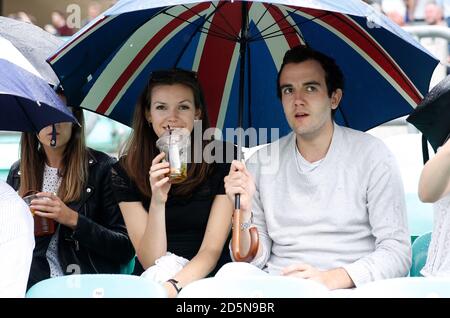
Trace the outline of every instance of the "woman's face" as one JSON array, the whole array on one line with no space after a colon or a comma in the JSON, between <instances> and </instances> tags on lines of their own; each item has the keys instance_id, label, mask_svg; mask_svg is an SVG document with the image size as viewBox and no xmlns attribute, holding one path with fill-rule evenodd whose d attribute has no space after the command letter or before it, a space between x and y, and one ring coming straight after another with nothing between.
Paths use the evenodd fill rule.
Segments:
<instances>
[{"instance_id":1,"label":"woman's face","mask_svg":"<svg viewBox=\"0 0 450 318\"><path fill-rule=\"evenodd\" d=\"M195 108L194 95L191 89L187 86L180 84L174 84L172 85L158 85L153 87L151 93L150 109L146 113L147 121L151 123L156 134L159 138L168 128L184 128L192 132L195 119L200 119L201 111Z\"/></svg>"},{"instance_id":2,"label":"woman's face","mask_svg":"<svg viewBox=\"0 0 450 318\"><path fill-rule=\"evenodd\" d=\"M65 147L69 141L71 137L73 124L70 122L59 123L55 124L56 134L56 146L51 148L56 148ZM52 126L53 125L49 125L44 128L40 131L38 135L38 139L42 145L51 147L52 131L53 131ZM67 105L67 101L66 97L62 94L57 94L61 99L65 105ZM72 107L67 108L72 112Z\"/></svg>"},{"instance_id":3,"label":"woman's face","mask_svg":"<svg viewBox=\"0 0 450 318\"><path fill-rule=\"evenodd\" d=\"M70 122L59 123L55 124L56 134L56 144L55 148L65 147L69 141L71 137L72 133L72 128L73 124ZM52 133L53 129L51 124L42 129L39 133L38 138L42 145L47 146L51 146Z\"/></svg>"}]
</instances>

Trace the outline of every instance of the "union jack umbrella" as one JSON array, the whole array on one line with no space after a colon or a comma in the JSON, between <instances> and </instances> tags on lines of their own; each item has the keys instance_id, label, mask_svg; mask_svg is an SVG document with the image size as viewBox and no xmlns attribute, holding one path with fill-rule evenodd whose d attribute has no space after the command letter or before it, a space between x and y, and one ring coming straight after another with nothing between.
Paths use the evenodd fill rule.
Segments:
<instances>
[{"instance_id":1,"label":"union jack umbrella","mask_svg":"<svg viewBox=\"0 0 450 318\"><path fill-rule=\"evenodd\" d=\"M346 81L344 96L335 118L339 124L363 131L390 120L410 113L427 92L431 75L438 62L408 34L388 19L360 0L335 1L331 0L218 1L160 0L122 0L77 33L48 60L58 76L68 98L69 104L77 105L129 125L137 98L153 70L177 67L197 71L205 92L211 124L221 129L229 127L280 128L280 137L290 131L279 99L276 94L276 77L285 52L296 45L305 44L334 58L343 71Z\"/></svg>"}]
</instances>

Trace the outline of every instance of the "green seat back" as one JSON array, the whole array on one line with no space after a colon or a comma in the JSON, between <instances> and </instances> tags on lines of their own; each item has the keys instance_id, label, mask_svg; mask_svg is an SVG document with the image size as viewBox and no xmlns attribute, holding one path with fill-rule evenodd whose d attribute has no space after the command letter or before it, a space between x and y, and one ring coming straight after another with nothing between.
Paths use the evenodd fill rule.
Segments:
<instances>
[{"instance_id":1,"label":"green seat back","mask_svg":"<svg viewBox=\"0 0 450 318\"><path fill-rule=\"evenodd\" d=\"M412 245L412 264L410 272L410 277L418 277L422 276L420 273L425 264L427 259L428 249L431 239L431 232L422 235L415 239Z\"/></svg>"},{"instance_id":2,"label":"green seat back","mask_svg":"<svg viewBox=\"0 0 450 318\"><path fill-rule=\"evenodd\" d=\"M120 269L120 273L122 274L126 274L131 275L133 273L135 265L135 260L136 256L135 256L127 263L122 265Z\"/></svg>"}]
</instances>

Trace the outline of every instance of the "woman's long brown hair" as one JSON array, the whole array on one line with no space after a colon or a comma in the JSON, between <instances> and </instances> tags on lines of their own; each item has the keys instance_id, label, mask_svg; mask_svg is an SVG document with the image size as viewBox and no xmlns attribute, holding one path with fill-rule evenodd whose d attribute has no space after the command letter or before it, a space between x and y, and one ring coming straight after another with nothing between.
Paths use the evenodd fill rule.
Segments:
<instances>
[{"instance_id":1,"label":"woman's long brown hair","mask_svg":"<svg viewBox=\"0 0 450 318\"><path fill-rule=\"evenodd\" d=\"M151 103L151 95L153 87L160 85L170 85L181 84L191 89L194 96L195 109L201 111L200 119L202 122L202 136L206 129L210 127L201 87L197 79L196 73L179 69L173 69L171 70L153 72L148 82L137 103L134 114L132 127L133 131L125 147L120 161L131 180L135 182L141 193L146 197L151 198L151 188L149 180L149 171L152 161L160 152L156 146L156 142L158 137L153 129L147 121L145 112L149 110ZM211 170L211 166L205 162L202 157L202 163L192 163L188 165L187 178L184 182L172 186L171 193L175 196L187 197L191 195L196 187L205 181ZM191 134L191 150L195 149L194 143L202 142L202 150L209 141L204 141L194 140L192 132ZM193 153L191 158L194 158Z\"/></svg>"},{"instance_id":2,"label":"woman's long brown hair","mask_svg":"<svg viewBox=\"0 0 450 318\"><path fill-rule=\"evenodd\" d=\"M62 165L58 171L59 175L62 179L57 195L65 203L72 202L80 199L88 177L88 151L85 144L84 129L84 120L83 111L79 108L73 108L73 114L81 125L73 124L72 129L72 135L65 148L61 162ZM21 151L20 162L20 180L19 195L23 196L27 192L31 190L42 190L44 167L46 160L45 152L37 137L37 133L30 133L26 132L21 135L20 147Z\"/></svg>"}]
</instances>

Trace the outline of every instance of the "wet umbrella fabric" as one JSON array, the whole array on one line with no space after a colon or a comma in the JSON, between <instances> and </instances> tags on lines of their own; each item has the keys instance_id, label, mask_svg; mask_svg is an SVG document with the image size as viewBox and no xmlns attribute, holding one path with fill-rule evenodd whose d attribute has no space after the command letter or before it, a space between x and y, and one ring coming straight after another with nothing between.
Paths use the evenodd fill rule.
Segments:
<instances>
[{"instance_id":1,"label":"wet umbrella fabric","mask_svg":"<svg viewBox=\"0 0 450 318\"><path fill-rule=\"evenodd\" d=\"M49 55L60 47L61 47L64 41L57 37L45 31L39 27L31 24L4 17L0 17L0 36L10 41L24 56L33 66L42 77L51 85L55 85L60 82L54 72L45 60Z\"/></svg>"},{"instance_id":2,"label":"wet umbrella fabric","mask_svg":"<svg viewBox=\"0 0 450 318\"><path fill-rule=\"evenodd\" d=\"M38 132L43 128L52 124L60 122L71 122L78 123L70 111L63 103L52 89L25 57L6 39L0 37L0 82L0 130L31 132Z\"/></svg>"}]
</instances>

